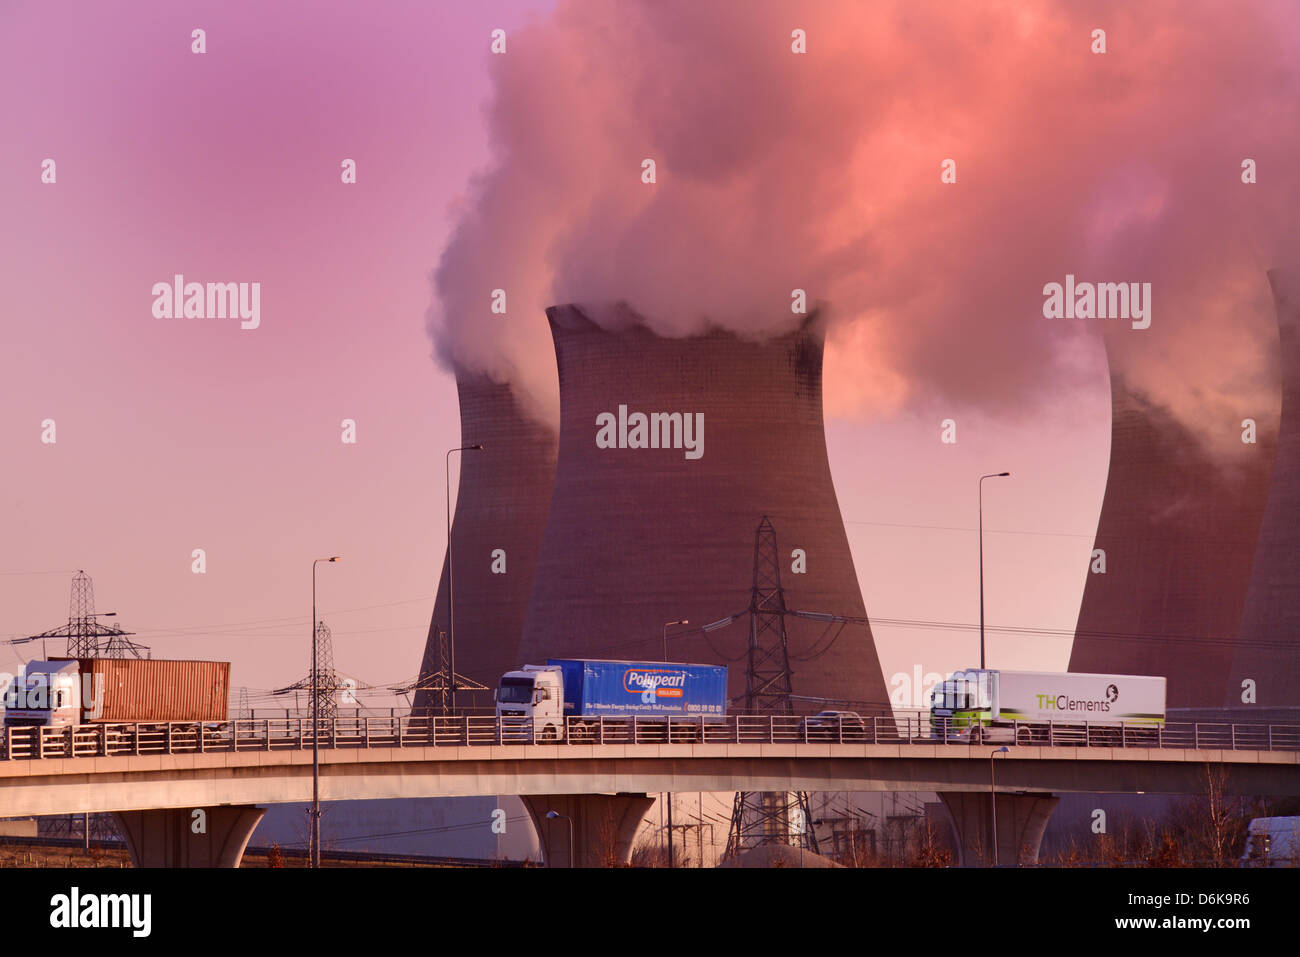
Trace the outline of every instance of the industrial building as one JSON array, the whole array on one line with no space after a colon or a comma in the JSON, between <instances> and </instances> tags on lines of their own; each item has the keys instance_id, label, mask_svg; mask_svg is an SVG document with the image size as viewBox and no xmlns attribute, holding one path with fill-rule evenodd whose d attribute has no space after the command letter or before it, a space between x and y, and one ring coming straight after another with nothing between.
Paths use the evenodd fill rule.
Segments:
<instances>
[{"instance_id":1,"label":"industrial building","mask_svg":"<svg viewBox=\"0 0 1300 957\"><path fill-rule=\"evenodd\" d=\"M527 415L507 385L494 381L484 374L456 370L461 417L461 445L483 445L483 451L462 451L451 544L455 562L455 662L456 672L492 690L502 673L519 665L517 652L554 477L556 457L556 432ZM427 684L443 665L438 631L449 628L448 564L445 556L420 674L420 685L414 697L415 714L434 706ZM457 695L460 707L492 707L491 694ZM440 475L431 484L437 489L444 480Z\"/></svg>"},{"instance_id":2,"label":"industrial building","mask_svg":"<svg viewBox=\"0 0 1300 957\"><path fill-rule=\"evenodd\" d=\"M1227 706L1300 707L1300 488L1300 269L1270 270L1269 274L1279 329L1282 387L1282 405L1277 451L1238 639L1230 669L1226 700Z\"/></svg>"},{"instance_id":3,"label":"industrial building","mask_svg":"<svg viewBox=\"0 0 1300 957\"><path fill-rule=\"evenodd\" d=\"M627 309L599 324L576 305L548 309L558 368L561 417L557 471L518 656L520 661L540 661L549 656L658 658L664 654L665 623L687 620L690 624L667 628L668 659L730 664L729 693L734 701L745 692L748 621L706 632L700 627L748 609L754 579L755 529L767 515L779 540L786 607L861 619L851 624L788 620L792 686L801 711L842 704L858 710L887 710L888 698L829 469L822 413L823 328L814 314L795 331L759 342L716 329L678 338L661 337Z\"/></svg>"},{"instance_id":4,"label":"industrial building","mask_svg":"<svg viewBox=\"0 0 1300 957\"><path fill-rule=\"evenodd\" d=\"M1104 553L1104 572L1097 571L1096 551L1091 558L1069 665L1069 671L1166 676L1168 707L1218 706L1223 696L1223 677L1231 666L1266 499L1276 443L1270 410L1246 409L1232 421L1206 422L1204 428L1240 432L1236 424L1248 416L1260 419L1256 444L1238 443L1233 452L1215 451L1196 433L1119 372L1111 356L1112 432L1109 473L1094 546ZM1232 444L1220 441L1215 447L1223 450Z\"/></svg>"}]
</instances>

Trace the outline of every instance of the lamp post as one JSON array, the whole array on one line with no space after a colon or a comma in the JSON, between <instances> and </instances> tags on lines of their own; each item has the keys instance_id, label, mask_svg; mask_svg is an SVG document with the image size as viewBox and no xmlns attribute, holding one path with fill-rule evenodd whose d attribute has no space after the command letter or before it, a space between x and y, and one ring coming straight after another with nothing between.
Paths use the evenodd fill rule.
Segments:
<instances>
[{"instance_id":1,"label":"lamp post","mask_svg":"<svg viewBox=\"0 0 1300 957\"><path fill-rule=\"evenodd\" d=\"M682 619L665 623L663 627L663 661L668 661L667 630L670 627L689 624L689 619Z\"/></svg>"},{"instance_id":2,"label":"lamp post","mask_svg":"<svg viewBox=\"0 0 1300 957\"><path fill-rule=\"evenodd\" d=\"M316 566L321 562L339 562L340 555L326 558L314 560L312 568L312 614L311 618L312 638L311 676L312 710L313 784L313 792L311 813L309 842L311 850L311 867L316 869L320 868L320 816L319 793L319 752L318 729L319 706L318 689L318 659L316 611Z\"/></svg>"},{"instance_id":3,"label":"lamp post","mask_svg":"<svg viewBox=\"0 0 1300 957\"><path fill-rule=\"evenodd\" d=\"M669 869L675 867L673 851L673 811L672 792L668 792L667 797L668 850ZM689 624L689 619L681 619L665 623L663 627L663 660L668 661L667 627Z\"/></svg>"},{"instance_id":4,"label":"lamp post","mask_svg":"<svg viewBox=\"0 0 1300 957\"><path fill-rule=\"evenodd\" d=\"M452 548L452 526L450 504L450 488L449 465L450 455L454 452L461 452L471 450L483 450L483 444L476 444L449 449L445 457L446 497L448 592L449 614L448 640L449 650L448 675L450 707L453 714L456 710L455 655L454 628L454 568Z\"/></svg>"},{"instance_id":5,"label":"lamp post","mask_svg":"<svg viewBox=\"0 0 1300 957\"><path fill-rule=\"evenodd\" d=\"M985 670L985 647L984 606L982 528L982 483L984 479L991 477L1008 477L1010 472L1001 472L981 476L979 480L979 578L980 600L980 669Z\"/></svg>"},{"instance_id":6,"label":"lamp post","mask_svg":"<svg viewBox=\"0 0 1300 957\"><path fill-rule=\"evenodd\" d=\"M573 821L570 817L552 810L547 812L546 816L550 821L558 818L563 819L568 823L569 837L570 860L569 867L576 867L574 845L574 836Z\"/></svg>"},{"instance_id":7,"label":"lamp post","mask_svg":"<svg viewBox=\"0 0 1300 957\"><path fill-rule=\"evenodd\" d=\"M990 753L990 790L992 813L992 839L994 855L994 866L999 866L996 812L996 795L994 781L994 759L999 754L1008 752L1008 748L1004 746Z\"/></svg>"}]
</instances>

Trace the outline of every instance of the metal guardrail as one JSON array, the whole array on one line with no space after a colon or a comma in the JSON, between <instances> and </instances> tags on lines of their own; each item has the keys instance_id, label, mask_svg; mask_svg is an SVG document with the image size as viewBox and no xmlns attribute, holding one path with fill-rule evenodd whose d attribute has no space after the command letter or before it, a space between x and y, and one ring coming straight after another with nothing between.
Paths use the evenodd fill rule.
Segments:
<instances>
[{"instance_id":1,"label":"metal guardrail","mask_svg":"<svg viewBox=\"0 0 1300 957\"><path fill-rule=\"evenodd\" d=\"M534 724L533 719L486 716L336 718L319 722L319 748L337 749L520 744L817 743L924 744L958 746L1001 744L1059 747L1075 746L1280 751L1300 751L1300 725L1259 725L1216 723L1169 723L1162 727L1024 723L975 731L952 726L947 718L934 725L926 712L854 719L789 715L659 718L568 718L563 736L551 724ZM307 718L239 720L215 723L177 722L5 728L0 732L0 760L259 751L303 750L313 748L312 724Z\"/></svg>"}]
</instances>

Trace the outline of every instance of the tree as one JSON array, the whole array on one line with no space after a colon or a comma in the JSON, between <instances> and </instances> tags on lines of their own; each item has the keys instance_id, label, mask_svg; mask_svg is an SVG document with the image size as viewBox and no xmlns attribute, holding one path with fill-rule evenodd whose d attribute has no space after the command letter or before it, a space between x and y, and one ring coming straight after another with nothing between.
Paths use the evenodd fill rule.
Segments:
<instances>
[{"instance_id":1,"label":"tree","mask_svg":"<svg viewBox=\"0 0 1300 957\"><path fill-rule=\"evenodd\" d=\"M1182 849L1186 863L1218 867L1235 866L1243 850L1247 834L1251 803L1246 798L1229 794L1227 788L1228 775L1224 765L1206 762L1201 777L1203 792L1173 803L1166 816L1166 828Z\"/></svg>"}]
</instances>

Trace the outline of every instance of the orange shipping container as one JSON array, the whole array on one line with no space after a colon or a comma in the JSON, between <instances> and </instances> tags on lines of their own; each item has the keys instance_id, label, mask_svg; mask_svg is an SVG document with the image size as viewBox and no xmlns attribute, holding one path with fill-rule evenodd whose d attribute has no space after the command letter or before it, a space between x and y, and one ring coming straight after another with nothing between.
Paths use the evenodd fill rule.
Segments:
<instances>
[{"instance_id":1,"label":"orange shipping container","mask_svg":"<svg viewBox=\"0 0 1300 957\"><path fill-rule=\"evenodd\" d=\"M227 721L228 711L230 662L148 659L79 658L79 669L83 678L93 677L92 694L97 694L102 680L102 713L93 716L83 709L84 721L91 722L206 721Z\"/></svg>"}]
</instances>

